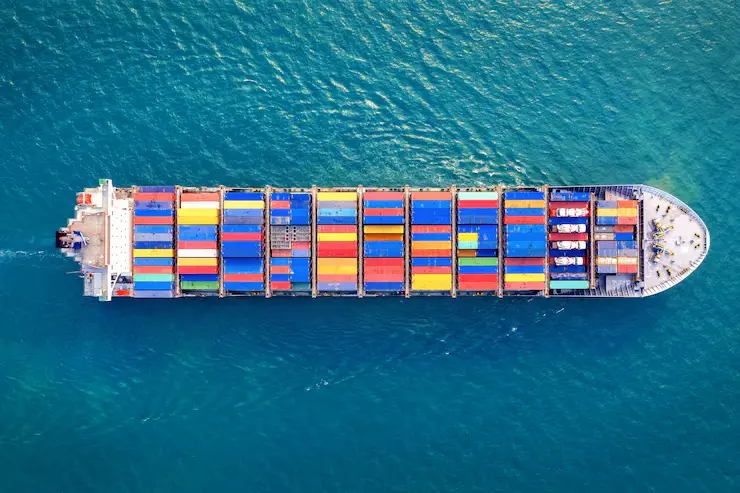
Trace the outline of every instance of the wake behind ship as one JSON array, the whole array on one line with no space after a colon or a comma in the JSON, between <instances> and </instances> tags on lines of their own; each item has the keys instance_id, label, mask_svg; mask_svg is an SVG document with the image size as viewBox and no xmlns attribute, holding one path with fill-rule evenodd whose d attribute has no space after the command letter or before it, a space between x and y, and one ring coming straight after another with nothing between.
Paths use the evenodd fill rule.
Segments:
<instances>
[{"instance_id":1,"label":"wake behind ship","mask_svg":"<svg viewBox=\"0 0 740 493\"><path fill-rule=\"evenodd\" d=\"M637 185L538 187L424 188L258 188L151 186L117 188L108 179L78 194L74 217L56 233L57 247L80 263L85 295L109 301L113 298L169 298L211 296L389 296L444 295L455 296L640 297L654 295L685 279L706 257L710 244L709 232L700 217L680 200L654 187Z\"/></svg>"}]
</instances>

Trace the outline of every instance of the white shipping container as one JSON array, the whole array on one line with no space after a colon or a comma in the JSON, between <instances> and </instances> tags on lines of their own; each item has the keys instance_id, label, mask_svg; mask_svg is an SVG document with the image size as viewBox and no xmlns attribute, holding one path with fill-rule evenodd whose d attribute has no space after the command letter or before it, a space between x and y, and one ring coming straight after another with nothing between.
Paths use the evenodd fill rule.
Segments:
<instances>
[{"instance_id":1,"label":"white shipping container","mask_svg":"<svg viewBox=\"0 0 740 493\"><path fill-rule=\"evenodd\" d=\"M218 249L178 249L177 253L178 257L185 258L218 258Z\"/></svg>"},{"instance_id":2,"label":"white shipping container","mask_svg":"<svg viewBox=\"0 0 740 493\"><path fill-rule=\"evenodd\" d=\"M220 209L220 202L216 201L182 201L180 208L187 209Z\"/></svg>"}]
</instances>

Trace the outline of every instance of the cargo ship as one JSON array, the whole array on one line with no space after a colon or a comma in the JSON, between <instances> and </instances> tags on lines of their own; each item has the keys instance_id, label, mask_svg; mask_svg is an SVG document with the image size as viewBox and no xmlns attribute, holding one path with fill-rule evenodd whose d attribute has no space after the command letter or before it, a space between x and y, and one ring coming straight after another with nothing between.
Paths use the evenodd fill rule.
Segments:
<instances>
[{"instance_id":1,"label":"cargo ship","mask_svg":"<svg viewBox=\"0 0 740 493\"><path fill-rule=\"evenodd\" d=\"M116 298L139 298L321 296L476 296L609 297L628 298L652 296L681 282L702 263L710 247L710 235L702 219L677 197L647 185L432 188L397 187L285 188L150 186L114 187L111 179L78 193L74 217L56 232L56 247L79 263L85 294L106 302Z\"/></svg>"}]
</instances>

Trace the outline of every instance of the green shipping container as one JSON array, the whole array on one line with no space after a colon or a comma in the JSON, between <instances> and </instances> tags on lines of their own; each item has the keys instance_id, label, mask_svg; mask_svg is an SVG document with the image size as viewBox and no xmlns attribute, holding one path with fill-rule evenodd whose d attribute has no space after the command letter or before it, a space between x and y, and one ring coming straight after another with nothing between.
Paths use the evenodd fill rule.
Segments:
<instances>
[{"instance_id":1,"label":"green shipping container","mask_svg":"<svg viewBox=\"0 0 740 493\"><path fill-rule=\"evenodd\" d=\"M214 290L219 290L219 285L218 281L182 281L180 285L182 290L195 290L199 291Z\"/></svg>"},{"instance_id":2,"label":"green shipping container","mask_svg":"<svg viewBox=\"0 0 740 493\"><path fill-rule=\"evenodd\" d=\"M134 274L134 282L174 282L174 274Z\"/></svg>"},{"instance_id":3,"label":"green shipping container","mask_svg":"<svg viewBox=\"0 0 740 493\"><path fill-rule=\"evenodd\" d=\"M498 266L498 259L494 257L459 257L458 260L458 266Z\"/></svg>"},{"instance_id":4,"label":"green shipping container","mask_svg":"<svg viewBox=\"0 0 740 493\"><path fill-rule=\"evenodd\" d=\"M586 280L551 280L550 283L550 289L589 289L589 282Z\"/></svg>"}]
</instances>

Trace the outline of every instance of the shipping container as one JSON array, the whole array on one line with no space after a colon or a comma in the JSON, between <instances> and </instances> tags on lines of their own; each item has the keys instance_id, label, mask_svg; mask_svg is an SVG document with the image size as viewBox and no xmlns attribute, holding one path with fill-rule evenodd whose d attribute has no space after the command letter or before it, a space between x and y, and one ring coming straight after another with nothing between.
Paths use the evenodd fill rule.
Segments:
<instances>
[{"instance_id":1,"label":"shipping container","mask_svg":"<svg viewBox=\"0 0 740 493\"><path fill-rule=\"evenodd\" d=\"M361 237L358 230L358 195L356 191L318 191L317 196L317 218L318 230L316 234L317 244L317 270L316 274L317 288L320 292L354 292L358 290L358 259ZM282 278L278 277L275 281L282 282Z\"/></svg>"},{"instance_id":2,"label":"shipping container","mask_svg":"<svg viewBox=\"0 0 740 493\"><path fill-rule=\"evenodd\" d=\"M177 209L177 260L179 276L178 280L181 291L186 295L201 292L211 293L215 294L219 290L218 274L219 264L218 235L221 212L221 191L205 192L184 190L180 195L180 203Z\"/></svg>"}]
</instances>

